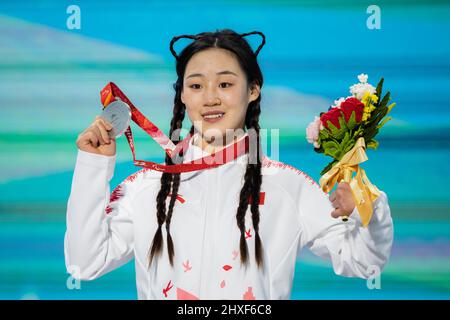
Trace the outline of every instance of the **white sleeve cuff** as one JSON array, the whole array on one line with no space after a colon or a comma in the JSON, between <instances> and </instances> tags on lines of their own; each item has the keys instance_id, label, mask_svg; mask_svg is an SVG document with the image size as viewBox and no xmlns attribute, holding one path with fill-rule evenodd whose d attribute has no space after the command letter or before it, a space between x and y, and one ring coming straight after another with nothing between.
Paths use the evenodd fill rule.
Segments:
<instances>
[{"instance_id":1,"label":"white sleeve cuff","mask_svg":"<svg viewBox=\"0 0 450 320\"><path fill-rule=\"evenodd\" d=\"M345 223L351 225L350 229L352 230L354 229L362 226L362 222L359 211L358 210L356 204L355 207L351 214L349 216L349 221Z\"/></svg>"},{"instance_id":2,"label":"white sleeve cuff","mask_svg":"<svg viewBox=\"0 0 450 320\"><path fill-rule=\"evenodd\" d=\"M109 156L87 152L80 149L78 149L77 159L77 163L78 163L92 167L95 167L101 169L107 168L107 173L108 181L113 177L116 159L116 154L112 156Z\"/></svg>"}]
</instances>

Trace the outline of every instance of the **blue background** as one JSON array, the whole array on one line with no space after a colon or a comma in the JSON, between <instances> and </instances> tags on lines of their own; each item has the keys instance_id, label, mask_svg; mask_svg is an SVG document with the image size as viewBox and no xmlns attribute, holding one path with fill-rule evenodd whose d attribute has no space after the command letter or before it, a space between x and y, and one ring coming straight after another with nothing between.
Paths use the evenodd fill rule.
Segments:
<instances>
[{"instance_id":1,"label":"blue background","mask_svg":"<svg viewBox=\"0 0 450 320\"><path fill-rule=\"evenodd\" d=\"M390 90L397 105L392 112L393 120L387 123L378 137L380 144L378 151L368 150L369 161L363 164L371 181L387 194L395 224L395 239L391 258L381 278L381 290L369 290L364 280L335 276L330 264L306 252L297 262L292 299L448 299L450 295L450 195L448 189L450 150L450 4L444 1L377 1L381 11L381 30L371 30L366 27L368 1L128 1L121 3L109 1L0 1L0 299L136 299L133 262L92 282L82 282L81 290L67 290L63 248L66 206L76 157L76 137L100 111L99 92L108 81L116 82L141 111L167 132L173 103L174 60L168 48L172 36L230 28L240 33L258 30L266 33L266 44L258 57L265 79L262 96L261 127L280 129L280 160L301 169L318 181L320 172L330 159L315 153L305 139L305 127L321 111L325 111L334 99L348 95L348 87L357 81L357 74L367 73L372 84L385 76L385 88ZM112 187L136 170L125 138L118 141L118 161ZM137 158L162 161L161 149L135 126ZM66 26L67 6L77 4L81 10L81 30L69 30ZM260 38L253 36L248 38L255 50L259 44ZM175 50L180 51L188 42L180 39Z\"/></svg>"}]
</instances>

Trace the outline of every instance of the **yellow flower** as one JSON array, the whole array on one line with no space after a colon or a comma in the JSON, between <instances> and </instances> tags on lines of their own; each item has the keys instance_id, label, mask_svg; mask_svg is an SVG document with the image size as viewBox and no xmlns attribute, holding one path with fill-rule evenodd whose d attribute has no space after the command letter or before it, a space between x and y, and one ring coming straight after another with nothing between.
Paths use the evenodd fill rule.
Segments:
<instances>
[{"instance_id":1,"label":"yellow flower","mask_svg":"<svg viewBox=\"0 0 450 320\"><path fill-rule=\"evenodd\" d=\"M369 117L370 114L368 113L364 113L362 116L362 121L366 121Z\"/></svg>"},{"instance_id":2,"label":"yellow flower","mask_svg":"<svg viewBox=\"0 0 450 320\"><path fill-rule=\"evenodd\" d=\"M363 104L364 102L364 107L363 112L362 121L365 121L370 118L370 113L376 108L374 104L378 102L378 96L375 95L377 94L372 94L368 91L366 91L363 96L362 99Z\"/></svg>"},{"instance_id":3,"label":"yellow flower","mask_svg":"<svg viewBox=\"0 0 450 320\"><path fill-rule=\"evenodd\" d=\"M372 94L368 91L366 91L363 96L362 98L362 102L366 105L370 103L377 103L378 101L378 96L376 94Z\"/></svg>"}]
</instances>

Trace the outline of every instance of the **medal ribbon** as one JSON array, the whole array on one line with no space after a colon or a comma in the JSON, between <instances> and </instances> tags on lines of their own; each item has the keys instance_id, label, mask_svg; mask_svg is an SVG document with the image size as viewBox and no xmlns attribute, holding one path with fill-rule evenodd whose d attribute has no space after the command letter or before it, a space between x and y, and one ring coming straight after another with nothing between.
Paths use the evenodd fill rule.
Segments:
<instances>
[{"instance_id":1,"label":"medal ribbon","mask_svg":"<svg viewBox=\"0 0 450 320\"><path fill-rule=\"evenodd\" d=\"M230 161L234 160L243 154L247 153L249 149L249 135L220 150L200 159L198 159L185 163L170 165L164 165L149 161L137 160L135 154L135 149L133 137L130 125L124 133L127 139L133 156L133 160L135 165L153 170L170 173L175 173L188 172L217 167ZM109 82L100 92L101 102L105 109L117 97L130 106L132 115L132 120L140 127L151 136L172 159L179 155L181 151L185 152L189 146L189 141L192 136L190 133L180 142L176 145L154 124L149 120L137 109L120 89L113 83L113 82Z\"/></svg>"}]
</instances>

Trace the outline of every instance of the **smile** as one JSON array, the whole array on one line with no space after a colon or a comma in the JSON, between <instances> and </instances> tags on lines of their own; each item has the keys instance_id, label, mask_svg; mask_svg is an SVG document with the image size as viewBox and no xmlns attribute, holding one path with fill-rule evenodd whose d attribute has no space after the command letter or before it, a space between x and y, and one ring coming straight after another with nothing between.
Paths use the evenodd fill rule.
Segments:
<instances>
[{"instance_id":1,"label":"smile","mask_svg":"<svg viewBox=\"0 0 450 320\"><path fill-rule=\"evenodd\" d=\"M205 115L204 114L203 118L208 119L220 118L223 117L224 113L219 113L221 114Z\"/></svg>"},{"instance_id":2,"label":"smile","mask_svg":"<svg viewBox=\"0 0 450 320\"><path fill-rule=\"evenodd\" d=\"M209 112L207 113L202 115L203 119L208 122L215 122L219 120L224 117L225 113L221 112Z\"/></svg>"}]
</instances>

